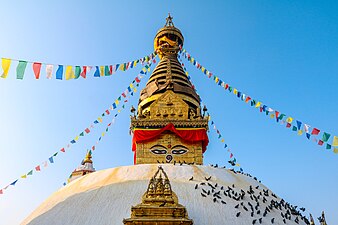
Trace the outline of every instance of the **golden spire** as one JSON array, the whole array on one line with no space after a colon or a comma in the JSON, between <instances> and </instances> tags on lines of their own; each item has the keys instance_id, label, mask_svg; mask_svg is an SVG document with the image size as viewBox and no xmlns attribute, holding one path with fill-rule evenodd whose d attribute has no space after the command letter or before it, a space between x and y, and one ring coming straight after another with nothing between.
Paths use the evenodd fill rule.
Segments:
<instances>
[{"instance_id":1,"label":"golden spire","mask_svg":"<svg viewBox=\"0 0 338 225\"><path fill-rule=\"evenodd\" d=\"M88 151L87 149L87 152L82 164L89 163L93 163L91 159L92 157L92 156L91 153L92 155L91 150Z\"/></svg>"}]
</instances>

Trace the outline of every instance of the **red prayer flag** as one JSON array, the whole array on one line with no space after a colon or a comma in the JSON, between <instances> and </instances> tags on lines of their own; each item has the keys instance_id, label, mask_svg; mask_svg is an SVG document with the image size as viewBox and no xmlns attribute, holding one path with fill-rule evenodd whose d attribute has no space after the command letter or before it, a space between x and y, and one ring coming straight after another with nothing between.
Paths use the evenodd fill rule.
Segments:
<instances>
[{"instance_id":1,"label":"red prayer flag","mask_svg":"<svg viewBox=\"0 0 338 225\"><path fill-rule=\"evenodd\" d=\"M318 145L323 145L324 142L321 140L319 140L318 143Z\"/></svg>"},{"instance_id":2,"label":"red prayer flag","mask_svg":"<svg viewBox=\"0 0 338 225\"><path fill-rule=\"evenodd\" d=\"M111 64L109 67L109 74L112 75L113 71L113 66Z\"/></svg>"},{"instance_id":3,"label":"red prayer flag","mask_svg":"<svg viewBox=\"0 0 338 225\"><path fill-rule=\"evenodd\" d=\"M124 93L122 93L122 95L125 99L126 98L126 94Z\"/></svg>"},{"instance_id":4,"label":"red prayer flag","mask_svg":"<svg viewBox=\"0 0 338 225\"><path fill-rule=\"evenodd\" d=\"M36 172L37 171L41 171L40 166L41 165L39 165L35 167Z\"/></svg>"},{"instance_id":5,"label":"red prayer flag","mask_svg":"<svg viewBox=\"0 0 338 225\"><path fill-rule=\"evenodd\" d=\"M64 152L65 152L65 149L63 148L59 151Z\"/></svg>"},{"instance_id":6,"label":"red prayer flag","mask_svg":"<svg viewBox=\"0 0 338 225\"><path fill-rule=\"evenodd\" d=\"M252 98L248 96L248 98L247 96L245 102L248 103L251 99Z\"/></svg>"},{"instance_id":7,"label":"red prayer flag","mask_svg":"<svg viewBox=\"0 0 338 225\"><path fill-rule=\"evenodd\" d=\"M111 126L111 123L109 123L108 126Z\"/></svg>"},{"instance_id":8,"label":"red prayer flag","mask_svg":"<svg viewBox=\"0 0 338 225\"><path fill-rule=\"evenodd\" d=\"M314 127L311 134L314 135L318 135L320 131L319 129L315 128Z\"/></svg>"},{"instance_id":9,"label":"red prayer flag","mask_svg":"<svg viewBox=\"0 0 338 225\"><path fill-rule=\"evenodd\" d=\"M234 157L233 156L232 152L230 155L230 158Z\"/></svg>"},{"instance_id":10,"label":"red prayer flag","mask_svg":"<svg viewBox=\"0 0 338 225\"><path fill-rule=\"evenodd\" d=\"M3 190L1 188L0 190L0 194L3 194Z\"/></svg>"},{"instance_id":11,"label":"red prayer flag","mask_svg":"<svg viewBox=\"0 0 338 225\"><path fill-rule=\"evenodd\" d=\"M227 84L226 83L224 87L226 91L227 88L228 90L229 85Z\"/></svg>"},{"instance_id":12,"label":"red prayer flag","mask_svg":"<svg viewBox=\"0 0 338 225\"><path fill-rule=\"evenodd\" d=\"M107 113L105 114L109 115L110 113L108 109L104 111Z\"/></svg>"},{"instance_id":13,"label":"red prayer flag","mask_svg":"<svg viewBox=\"0 0 338 225\"><path fill-rule=\"evenodd\" d=\"M287 123L286 127L289 128L291 127L291 124L289 123Z\"/></svg>"},{"instance_id":14,"label":"red prayer flag","mask_svg":"<svg viewBox=\"0 0 338 225\"><path fill-rule=\"evenodd\" d=\"M85 131L87 133L91 132L90 131L89 128L86 128Z\"/></svg>"},{"instance_id":15,"label":"red prayer flag","mask_svg":"<svg viewBox=\"0 0 338 225\"><path fill-rule=\"evenodd\" d=\"M41 66L41 63L35 62L33 64L33 69L35 76L36 79L39 79Z\"/></svg>"},{"instance_id":16,"label":"red prayer flag","mask_svg":"<svg viewBox=\"0 0 338 225\"><path fill-rule=\"evenodd\" d=\"M87 66L83 66L83 69L80 75L81 76L84 78L86 78Z\"/></svg>"},{"instance_id":17,"label":"red prayer flag","mask_svg":"<svg viewBox=\"0 0 338 225\"><path fill-rule=\"evenodd\" d=\"M138 83L140 83L140 79L137 77L136 76L135 81Z\"/></svg>"},{"instance_id":18,"label":"red prayer flag","mask_svg":"<svg viewBox=\"0 0 338 225\"><path fill-rule=\"evenodd\" d=\"M95 146L92 146L92 150L95 150Z\"/></svg>"}]
</instances>

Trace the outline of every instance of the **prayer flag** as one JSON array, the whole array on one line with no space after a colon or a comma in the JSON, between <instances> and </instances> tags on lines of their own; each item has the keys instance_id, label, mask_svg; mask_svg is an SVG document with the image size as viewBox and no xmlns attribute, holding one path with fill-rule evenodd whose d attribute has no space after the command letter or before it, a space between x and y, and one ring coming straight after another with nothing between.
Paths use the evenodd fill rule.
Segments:
<instances>
[{"instance_id":1,"label":"prayer flag","mask_svg":"<svg viewBox=\"0 0 338 225\"><path fill-rule=\"evenodd\" d=\"M40 75L41 65L41 63L35 62L33 64L33 69L35 76L36 79L39 79Z\"/></svg>"},{"instance_id":2,"label":"prayer flag","mask_svg":"<svg viewBox=\"0 0 338 225\"><path fill-rule=\"evenodd\" d=\"M256 108L260 107L261 103L262 102L257 102L255 106Z\"/></svg>"},{"instance_id":3,"label":"prayer flag","mask_svg":"<svg viewBox=\"0 0 338 225\"><path fill-rule=\"evenodd\" d=\"M16 70L17 75L17 79L23 79L24 73L27 65L27 61L19 61L19 65L18 63Z\"/></svg>"},{"instance_id":4,"label":"prayer flag","mask_svg":"<svg viewBox=\"0 0 338 225\"><path fill-rule=\"evenodd\" d=\"M94 77L100 77L100 75L99 66L96 66L96 70L94 74Z\"/></svg>"},{"instance_id":5,"label":"prayer flag","mask_svg":"<svg viewBox=\"0 0 338 225\"><path fill-rule=\"evenodd\" d=\"M50 163L54 163L53 156L49 158Z\"/></svg>"},{"instance_id":6,"label":"prayer flag","mask_svg":"<svg viewBox=\"0 0 338 225\"><path fill-rule=\"evenodd\" d=\"M16 180L9 185L12 185L13 186L17 183L18 179Z\"/></svg>"},{"instance_id":7,"label":"prayer flag","mask_svg":"<svg viewBox=\"0 0 338 225\"><path fill-rule=\"evenodd\" d=\"M100 76L104 76L104 66L100 66Z\"/></svg>"},{"instance_id":8,"label":"prayer flag","mask_svg":"<svg viewBox=\"0 0 338 225\"><path fill-rule=\"evenodd\" d=\"M286 127L289 128L291 127L291 124L289 123L287 123Z\"/></svg>"},{"instance_id":9,"label":"prayer flag","mask_svg":"<svg viewBox=\"0 0 338 225\"><path fill-rule=\"evenodd\" d=\"M3 72L1 76L3 78L7 78L8 72L10 67L11 61L11 59L2 58L2 64Z\"/></svg>"},{"instance_id":10,"label":"prayer flag","mask_svg":"<svg viewBox=\"0 0 338 225\"><path fill-rule=\"evenodd\" d=\"M230 156L231 159L233 157L233 153L231 153Z\"/></svg>"},{"instance_id":11,"label":"prayer flag","mask_svg":"<svg viewBox=\"0 0 338 225\"><path fill-rule=\"evenodd\" d=\"M246 104L247 103L251 100L251 97L247 96L245 100Z\"/></svg>"},{"instance_id":12,"label":"prayer flag","mask_svg":"<svg viewBox=\"0 0 338 225\"><path fill-rule=\"evenodd\" d=\"M35 167L36 172L37 171L41 171L40 166L41 165L39 165Z\"/></svg>"},{"instance_id":13,"label":"prayer flag","mask_svg":"<svg viewBox=\"0 0 338 225\"><path fill-rule=\"evenodd\" d=\"M87 68L87 66L84 66L82 67L83 69L80 75L81 76L84 78L86 78Z\"/></svg>"},{"instance_id":14,"label":"prayer flag","mask_svg":"<svg viewBox=\"0 0 338 225\"><path fill-rule=\"evenodd\" d=\"M80 136L84 136L84 132L82 132L78 135Z\"/></svg>"},{"instance_id":15,"label":"prayer flag","mask_svg":"<svg viewBox=\"0 0 338 225\"><path fill-rule=\"evenodd\" d=\"M32 175L33 174L33 170L32 170L28 172L27 175Z\"/></svg>"},{"instance_id":16,"label":"prayer flag","mask_svg":"<svg viewBox=\"0 0 338 225\"><path fill-rule=\"evenodd\" d=\"M70 143L75 144L77 142L75 140L71 140Z\"/></svg>"},{"instance_id":17,"label":"prayer flag","mask_svg":"<svg viewBox=\"0 0 338 225\"><path fill-rule=\"evenodd\" d=\"M304 130L306 133L310 133L309 132L310 125L304 124Z\"/></svg>"},{"instance_id":18,"label":"prayer flag","mask_svg":"<svg viewBox=\"0 0 338 225\"><path fill-rule=\"evenodd\" d=\"M109 76L110 74L109 66L107 64L104 68L104 74L105 76Z\"/></svg>"},{"instance_id":19,"label":"prayer flag","mask_svg":"<svg viewBox=\"0 0 338 225\"><path fill-rule=\"evenodd\" d=\"M318 143L318 145L323 145L324 142L321 140L319 140Z\"/></svg>"},{"instance_id":20,"label":"prayer flag","mask_svg":"<svg viewBox=\"0 0 338 225\"><path fill-rule=\"evenodd\" d=\"M3 190L1 188L0 190L0 194L3 194Z\"/></svg>"},{"instance_id":21,"label":"prayer flag","mask_svg":"<svg viewBox=\"0 0 338 225\"><path fill-rule=\"evenodd\" d=\"M76 136L74 139L76 142L79 138L79 136Z\"/></svg>"},{"instance_id":22,"label":"prayer flag","mask_svg":"<svg viewBox=\"0 0 338 225\"><path fill-rule=\"evenodd\" d=\"M330 144L326 144L326 149L331 149L331 145Z\"/></svg>"},{"instance_id":23,"label":"prayer flag","mask_svg":"<svg viewBox=\"0 0 338 225\"><path fill-rule=\"evenodd\" d=\"M332 144L332 146L338 146L338 136L334 136Z\"/></svg>"},{"instance_id":24,"label":"prayer flag","mask_svg":"<svg viewBox=\"0 0 338 225\"><path fill-rule=\"evenodd\" d=\"M62 147L60 151L62 152L65 152L65 149L63 148Z\"/></svg>"},{"instance_id":25,"label":"prayer flag","mask_svg":"<svg viewBox=\"0 0 338 225\"><path fill-rule=\"evenodd\" d=\"M313 135L318 135L320 131L319 129L315 128L314 127L311 133Z\"/></svg>"},{"instance_id":26,"label":"prayer flag","mask_svg":"<svg viewBox=\"0 0 338 225\"><path fill-rule=\"evenodd\" d=\"M46 66L46 77L47 79L51 79L52 78L53 68L54 66L50 64L49 64L47 65Z\"/></svg>"},{"instance_id":27,"label":"prayer flag","mask_svg":"<svg viewBox=\"0 0 338 225\"><path fill-rule=\"evenodd\" d=\"M63 74L63 65L59 65L57 70L56 73L56 79L62 80Z\"/></svg>"},{"instance_id":28,"label":"prayer flag","mask_svg":"<svg viewBox=\"0 0 338 225\"><path fill-rule=\"evenodd\" d=\"M126 63L122 63L124 64L121 64L120 69L121 71L125 71L126 69Z\"/></svg>"},{"instance_id":29,"label":"prayer flag","mask_svg":"<svg viewBox=\"0 0 338 225\"><path fill-rule=\"evenodd\" d=\"M330 134L329 134L325 132L323 134L322 140L325 142L327 142L330 137Z\"/></svg>"},{"instance_id":30,"label":"prayer flag","mask_svg":"<svg viewBox=\"0 0 338 225\"><path fill-rule=\"evenodd\" d=\"M302 135L303 131L302 130L298 130L297 134L300 135Z\"/></svg>"},{"instance_id":31,"label":"prayer flag","mask_svg":"<svg viewBox=\"0 0 338 225\"><path fill-rule=\"evenodd\" d=\"M297 131L297 127L295 126L293 126L292 130L295 131Z\"/></svg>"},{"instance_id":32,"label":"prayer flag","mask_svg":"<svg viewBox=\"0 0 338 225\"><path fill-rule=\"evenodd\" d=\"M102 118L100 117L98 117L98 120L101 124L102 122Z\"/></svg>"},{"instance_id":33,"label":"prayer flag","mask_svg":"<svg viewBox=\"0 0 338 225\"><path fill-rule=\"evenodd\" d=\"M286 122L291 123L292 123L293 119L292 117L288 117L286 120Z\"/></svg>"},{"instance_id":34,"label":"prayer flag","mask_svg":"<svg viewBox=\"0 0 338 225\"><path fill-rule=\"evenodd\" d=\"M306 133L306 136L309 140L311 135L308 133Z\"/></svg>"},{"instance_id":35,"label":"prayer flag","mask_svg":"<svg viewBox=\"0 0 338 225\"><path fill-rule=\"evenodd\" d=\"M65 78L67 80L76 78L75 77L75 76L74 72L72 68L72 66L68 66L66 67Z\"/></svg>"},{"instance_id":36,"label":"prayer flag","mask_svg":"<svg viewBox=\"0 0 338 225\"><path fill-rule=\"evenodd\" d=\"M26 174L24 175L22 175L21 178L27 178Z\"/></svg>"},{"instance_id":37,"label":"prayer flag","mask_svg":"<svg viewBox=\"0 0 338 225\"><path fill-rule=\"evenodd\" d=\"M338 153L338 148L334 148L333 152L336 154Z\"/></svg>"},{"instance_id":38,"label":"prayer flag","mask_svg":"<svg viewBox=\"0 0 338 225\"><path fill-rule=\"evenodd\" d=\"M108 109L105 111L108 116L110 113Z\"/></svg>"},{"instance_id":39,"label":"prayer flag","mask_svg":"<svg viewBox=\"0 0 338 225\"><path fill-rule=\"evenodd\" d=\"M99 122L100 121L96 120L95 119L94 124L98 124Z\"/></svg>"},{"instance_id":40,"label":"prayer flag","mask_svg":"<svg viewBox=\"0 0 338 225\"><path fill-rule=\"evenodd\" d=\"M277 111L275 111L275 116L278 123L279 120L279 112Z\"/></svg>"},{"instance_id":41,"label":"prayer flag","mask_svg":"<svg viewBox=\"0 0 338 225\"><path fill-rule=\"evenodd\" d=\"M301 122L297 120L297 122L296 120L298 130L300 130L302 122Z\"/></svg>"},{"instance_id":42,"label":"prayer flag","mask_svg":"<svg viewBox=\"0 0 338 225\"><path fill-rule=\"evenodd\" d=\"M75 66L75 79L78 79L80 77L81 71L81 67L79 66Z\"/></svg>"},{"instance_id":43,"label":"prayer flag","mask_svg":"<svg viewBox=\"0 0 338 225\"><path fill-rule=\"evenodd\" d=\"M85 131L87 134L90 132L89 128L86 128Z\"/></svg>"},{"instance_id":44,"label":"prayer flag","mask_svg":"<svg viewBox=\"0 0 338 225\"><path fill-rule=\"evenodd\" d=\"M136 76L135 81L138 83L140 83L140 79L137 77Z\"/></svg>"}]
</instances>

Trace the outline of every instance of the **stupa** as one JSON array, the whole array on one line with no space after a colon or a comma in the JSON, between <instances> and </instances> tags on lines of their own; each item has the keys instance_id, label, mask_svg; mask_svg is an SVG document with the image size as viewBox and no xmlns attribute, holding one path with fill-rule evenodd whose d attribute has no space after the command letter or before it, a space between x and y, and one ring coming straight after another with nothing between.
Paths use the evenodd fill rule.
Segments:
<instances>
[{"instance_id":1,"label":"stupa","mask_svg":"<svg viewBox=\"0 0 338 225\"><path fill-rule=\"evenodd\" d=\"M21 224L71 224L75 225L104 224L137 224L148 225L152 224L163 225L188 224L201 225L296 224L311 224L297 208L278 196L250 175L221 167L203 165L203 153L207 150L208 140L208 120L205 115L206 109L201 109L200 99L177 59L177 55L184 41L181 31L174 25L170 14L164 27L159 30L155 36L154 45L155 50L160 57L160 61L152 73L146 86L141 92L137 110L132 107L131 126L133 137L134 165L119 167L98 171L84 175L71 182L53 194L25 219Z\"/></svg>"}]
</instances>

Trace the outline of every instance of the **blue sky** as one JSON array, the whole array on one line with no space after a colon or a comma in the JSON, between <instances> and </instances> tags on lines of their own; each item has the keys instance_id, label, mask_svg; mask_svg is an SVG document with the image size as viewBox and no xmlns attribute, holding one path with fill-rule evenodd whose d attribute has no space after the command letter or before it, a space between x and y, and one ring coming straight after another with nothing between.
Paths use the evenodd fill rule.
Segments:
<instances>
[{"instance_id":1,"label":"blue sky","mask_svg":"<svg viewBox=\"0 0 338 225\"><path fill-rule=\"evenodd\" d=\"M157 30L163 26L168 12L174 16L174 23L183 33L185 40L184 46L200 63L226 82L277 110L334 135L338 135L338 106L337 102L338 70L338 4L334 1L169 1L160 3L156 1L60 1L55 2L37 1L3 2L0 8L1 33L0 40L0 57L67 65L103 65L130 61L145 56L153 51L153 39ZM187 69L199 94L208 108L213 120L233 153L244 170L256 176L275 193L295 205L303 206L316 217L325 209L328 224L338 224L337 211L338 194L337 155L296 134L238 99L220 88L194 67L187 65ZM102 114L126 88L142 67L118 73L112 77L93 78L91 73L87 79L65 81L47 80L43 72L41 80L35 80L29 64L23 80L16 80L15 67L13 63L7 79L0 79L0 184L2 188L50 157ZM21 221L51 194L60 188L73 169L79 165L87 149L93 145L112 118L108 116L91 134L85 137L64 154L56 156L54 164L24 180L19 180L15 187L8 188L0 198L1 224L16 224ZM99 144L93 155L94 165L97 170L132 164L131 138L129 134L130 116L129 108L138 104L139 91L126 106L127 110L119 114L115 123ZM209 130L210 143L204 157L205 164L216 163L226 166L229 155L217 138L214 129ZM140 84L144 87L147 77Z\"/></svg>"}]
</instances>

